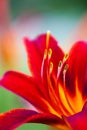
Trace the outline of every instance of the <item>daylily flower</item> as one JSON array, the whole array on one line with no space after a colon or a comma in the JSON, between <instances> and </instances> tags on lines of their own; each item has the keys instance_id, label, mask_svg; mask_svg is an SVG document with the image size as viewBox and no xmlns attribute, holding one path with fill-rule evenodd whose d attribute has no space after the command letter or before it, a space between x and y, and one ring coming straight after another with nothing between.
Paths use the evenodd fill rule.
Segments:
<instances>
[{"instance_id":1,"label":"daylily flower","mask_svg":"<svg viewBox=\"0 0 87 130\"><path fill-rule=\"evenodd\" d=\"M74 44L70 51L66 54L65 55L63 51L62 50L58 45L57 41L51 36L49 32L46 34L40 35L39 37L34 40L30 40L27 38L24 39L26 48L28 55L28 61L29 67L32 73L32 76L27 75L19 72L11 71L7 72L3 77L0 82L0 85L5 88L24 98L36 108L36 110L23 109L16 109L9 111L11 112L4 113L0 115L0 130L11 130L15 128L16 128L24 123L28 123L31 122L48 124L49 125L54 126L61 129L62 130L80 130L87 129L87 106L86 102L87 98L87 43L83 41L80 41Z\"/></svg>"}]
</instances>

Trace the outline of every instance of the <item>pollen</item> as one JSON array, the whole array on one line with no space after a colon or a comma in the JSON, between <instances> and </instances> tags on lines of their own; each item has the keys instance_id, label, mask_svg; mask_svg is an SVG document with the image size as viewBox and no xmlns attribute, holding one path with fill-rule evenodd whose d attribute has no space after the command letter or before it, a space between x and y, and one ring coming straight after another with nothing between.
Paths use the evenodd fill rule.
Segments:
<instances>
[{"instance_id":1,"label":"pollen","mask_svg":"<svg viewBox=\"0 0 87 130\"><path fill-rule=\"evenodd\" d=\"M53 49L49 48L48 53L48 58L50 59L52 55L52 50Z\"/></svg>"},{"instance_id":2,"label":"pollen","mask_svg":"<svg viewBox=\"0 0 87 130\"><path fill-rule=\"evenodd\" d=\"M53 63L51 62L50 61L49 73L52 73L53 67Z\"/></svg>"},{"instance_id":3,"label":"pollen","mask_svg":"<svg viewBox=\"0 0 87 130\"><path fill-rule=\"evenodd\" d=\"M70 65L66 64L63 71L63 74L65 74L69 67L69 66Z\"/></svg>"},{"instance_id":4,"label":"pollen","mask_svg":"<svg viewBox=\"0 0 87 130\"><path fill-rule=\"evenodd\" d=\"M45 49L44 52L44 57L42 58L46 59L47 57L47 49Z\"/></svg>"},{"instance_id":5,"label":"pollen","mask_svg":"<svg viewBox=\"0 0 87 130\"><path fill-rule=\"evenodd\" d=\"M63 63L64 62L60 61L59 62L57 73L57 79L58 79L62 69L62 65Z\"/></svg>"},{"instance_id":6,"label":"pollen","mask_svg":"<svg viewBox=\"0 0 87 130\"><path fill-rule=\"evenodd\" d=\"M63 63L64 62L68 59L69 55L70 54L66 53L63 59Z\"/></svg>"},{"instance_id":7,"label":"pollen","mask_svg":"<svg viewBox=\"0 0 87 130\"><path fill-rule=\"evenodd\" d=\"M67 63L64 67L63 72L63 80L65 86L65 79L66 73L69 67L69 65Z\"/></svg>"},{"instance_id":8,"label":"pollen","mask_svg":"<svg viewBox=\"0 0 87 130\"><path fill-rule=\"evenodd\" d=\"M59 68L60 68L62 64L62 61L59 61L58 69Z\"/></svg>"},{"instance_id":9,"label":"pollen","mask_svg":"<svg viewBox=\"0 0 87 130\"><path fill-rule=\"evenodd\" d=\"M65 63L68 58L69 54L67 53L66 53L61 62L61 60L60 59L58 66L58 68L57 72L58 70L57 75L57 79L58 79L63 68L63 73L65 74L68 68L68 64L65 65L64 70L63 67Z\"/></svg>"}]
</instances>

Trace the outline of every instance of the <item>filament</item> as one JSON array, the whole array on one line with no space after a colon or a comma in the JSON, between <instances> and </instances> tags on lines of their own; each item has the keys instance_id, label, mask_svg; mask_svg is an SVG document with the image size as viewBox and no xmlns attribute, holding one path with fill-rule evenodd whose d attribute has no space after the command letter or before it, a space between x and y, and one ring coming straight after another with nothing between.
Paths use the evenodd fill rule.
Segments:
<instances>
[{"instance_id":1,"label":"filament","mask_svg":"<svg viewBox=\"0 0 87 130\"><path fill-rule=\"evenodd\" d=\"M44 63L47 57L47 49L45 49L43 58L41 68L41 79L43 77L44 65Z\"/></svg>"}]
</instances>

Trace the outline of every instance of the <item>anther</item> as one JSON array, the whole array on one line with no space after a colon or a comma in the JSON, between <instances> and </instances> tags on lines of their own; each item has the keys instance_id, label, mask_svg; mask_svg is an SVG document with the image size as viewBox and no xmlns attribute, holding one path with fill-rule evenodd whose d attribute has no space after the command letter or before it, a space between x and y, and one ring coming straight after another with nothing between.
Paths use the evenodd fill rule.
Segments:
<instances>
[{"instance_id":1,"label":"anther","mask_svg":"<svg viewBox=\"0 0 87 130\"><path fill-rule=\"evenodd\" d=\"M63 63L64 62L68 59L69 54L67 53L66 53L63 59Z\"/></svg>"},{"instance_id":2,"label":"anther","mask_svg":"<svg viewBox=\"0 0 87 130\"><path fill-rule=\"evenodd\" d=\"M48 51L48 58L50 59L52 55L52 51L51 47Z\"/></svg>"},{"instance_id":3,"label":"anther","mask_svg":"<svg viewBox=\"0 0 87 130\"><path fill-rule=\"evenodd\" d=\"M50 62L49 71L50 75L52 72L53 68L53 64L54 63Z\"/></svg>"},{"instance_id":4,"label":"anther","mask_svg":"<svg viewBox=\"0 0 87 130\"><path fill-rule=\"evenodd\" d=\"M47 31L46 38L46 49L48 49L50 36L50 31Z\"/></svg>"},{"instance_id":5,"label":"anther","mask_svg":"<svg viewBox=\"0 0 87 130\"><path fill-rule=\"evenodd\" d=\"M57 75L57 79L58 79L62 69L62 65L63 63L60 59L58 66Z\"/></svg>"},{"instance_id":6,"label":"anther","mask_svg":"<svg viewBox=\"0 0 87 130\"><path fill-rule=\"evenodd\" d=\"M47 49L45 49L44 53L44 57L42 58L46 59L47 57Z\"/></svg>"},{"instance_id":7,"label":"anther","mask_svg":"<svg viewBox=\"0 0 87 130\"><path fill-rule=\"evenodd\" d=\"M64 76L67 70L68 70L69 66L67 63L64 68L63 72Z\"/></svg>"},{"instance_id":8,"label":"anther","mask_svg":"<svg viewBox=\"0 0 87 130\"><path fill-rule=\"evenodd\" d=\"M62 61L59 61L58 67L59 69L62 65Z\"/></svg>"},{"instance_id":9,"label":"anther","mask_svg":"<svg viewBox=\"0 0 87 130\"><path fill-rule=\"evenodd\" d=\"M69 66L67 63L64 67L63 72L63 77L64 87L65 85L65 78L67 70L68 70Z\"/></svg>"}]
</instances>

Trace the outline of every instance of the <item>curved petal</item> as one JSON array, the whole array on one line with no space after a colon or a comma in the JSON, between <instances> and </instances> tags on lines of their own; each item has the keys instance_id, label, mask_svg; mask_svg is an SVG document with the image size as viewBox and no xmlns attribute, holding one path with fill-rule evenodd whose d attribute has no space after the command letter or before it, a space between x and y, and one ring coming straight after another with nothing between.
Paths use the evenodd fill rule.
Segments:
<instances>
[{"instance_id":1,"label":"curved petal","mask_svg":"<svg viewBox=\"0 0 87 130\"><path fill-rule=\"evenodd\" d=\"M76 114L69 117L65 117L66 122L69 123L72 128L72 130L86 130L87 128L87 103L85 103L85 104L82 111Z\"/></svg>"},{"instance_id":2,"label":"curved petal","mask_svg":"<svg viewBox=\"0 0 87 130\"><path fill-rule=\"evenodd\" d=\"M16 109L12 110L8 112L1 114L0 115L0 130L13 130L13 129L18 127L25 123L41 123L49 125L56 125L62 128L67 127L66 122L65 124L64 120L61 119L56 116L49 113L38 113L34 111L26 109Z\"/></svg>"},{"instance_id":3,"label":"curved petal","mask_svg":"<svg viewBox=\"0 0 87 130\"><path fill-rule=\"evenodd\" d=\"M35 80L34 78L33 80L33 78L23 74L17 72L11 71L10 71L6 73L3 77L0 82L0 86L1 85L5 88L13 92L22 97L34 105L38 110L43 111L49 111L48 107L45 102L44 96L43 95L44 91L43 87L41 91L41 89ZM43 94L42 92L43 90Z\"/></svg>"},{"instance_id":4,"label":"curved petal","mask_svg":"<svg viewBox=\"0 0 87 130\"><path fill-rule=\"evenodd\" d=\"M75 44L74 45L71 49L69 53L68 63L67 61L68 65L69 63L69 68L66 75L66 82L68 90L74 95L76 91L76 83L77 81L77 86L80 91L82 94L83 95L87 94L87 87L86 87L87 85L85 85L87 80L87 42L81 41L79 42L78 42Z\"/></svg>"},{"instance_id":5,"label":"curved petal","mask_svg":"<svg viewBox=\"0 0 87 130\"><path fill-rule=\"evenodd\" d=\"M70 128L63 119L64 118L59 118L59 117L50 113L38 113L40 114L35 114L37 115L33 116L30 118L28 120L29 124L31 122L32 124L32 122L45 124L53 126L57 128L60 128L62 130L71 130L68 128Z\"/></svg>"},{"instance_id":6,"label":"curved petal","mask_svg":"<svg viewBox=\"0 0 87 130\"><path fill-rule=\"evenodd\" d=\"M16 128L24 123L26 123L28 118L33 116L34 114L34 116L38 113L36 112L31 110L21 109L16 109L12 110L8 112L0 114L0 130L14 130L12 129Z\"/></svg>"},{"instance_id":7,"label":"curved petal","mask_svg":"<svg viewBox=\"0 0 87 130\"><path fill-rule=\"evenodd\" d=\"M34 40L30 40L27 38L24 39L25 44L28 54L28 59L29 67L31 70L31 71L35 77L40 79L41 69L42 61L44 53L46 46L46 40L47 34L42 34L44 35L41 35ZM54 70L56 74L57 70L57 69L59 61L63 58L64 54L60 47L57 45L57 41L50 35L49 39L48 48L51 48L53 53L52 54L51 61L52 61L54 65Z\"/></svg>"}]
</instances>

